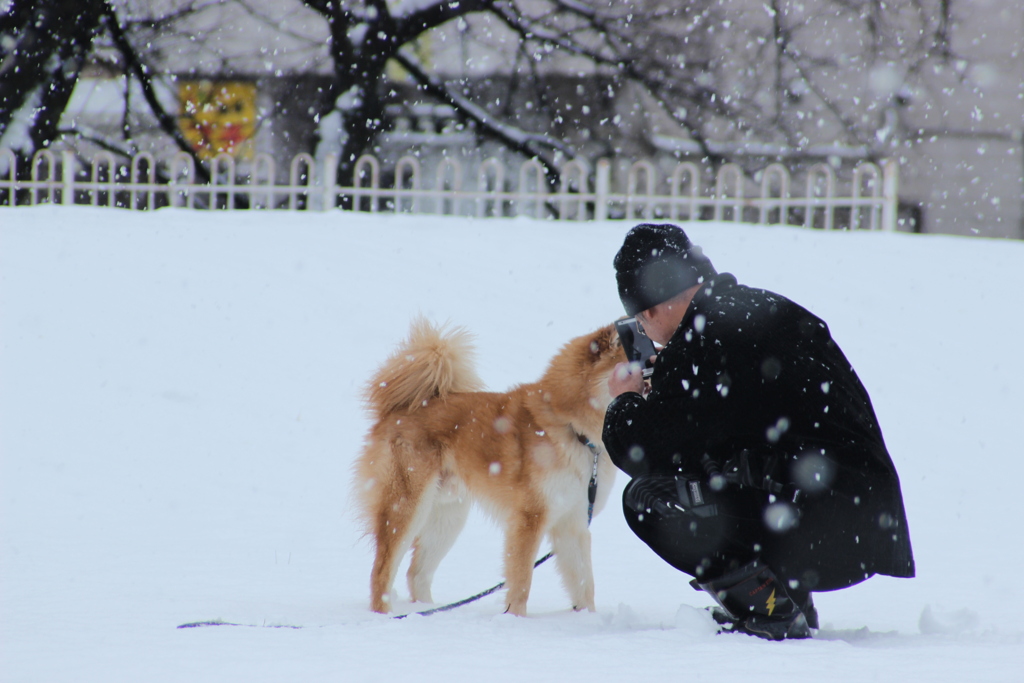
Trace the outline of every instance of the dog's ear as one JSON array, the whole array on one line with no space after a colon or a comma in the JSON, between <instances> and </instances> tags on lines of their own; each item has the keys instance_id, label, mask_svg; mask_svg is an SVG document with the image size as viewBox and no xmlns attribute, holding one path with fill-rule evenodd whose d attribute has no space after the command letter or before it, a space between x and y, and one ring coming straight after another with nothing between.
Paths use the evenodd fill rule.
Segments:
<instances>
[{"instance_id":1,"label":"dog's ear","mask_svg":"<svg viewBox=\"0 0 1024 683\"><path fill-rule=\"evenodd\" d=\"M600 329L592 335L589 346L589 350L592 356L595 360L620 345L620 342L614 325Z\"/></svg>"},{"instance_id":2,"label":"dog's ear","mask_svg":"<svg viewBox=\"0 0 1024 683\"><path fill-rule=\"evenodd\" d=\"M610 348L617 350L621 350L622 348L621 338L615 325L610 325L607 331L607 335L609 339Z\"/></svg>"}]
</instances>

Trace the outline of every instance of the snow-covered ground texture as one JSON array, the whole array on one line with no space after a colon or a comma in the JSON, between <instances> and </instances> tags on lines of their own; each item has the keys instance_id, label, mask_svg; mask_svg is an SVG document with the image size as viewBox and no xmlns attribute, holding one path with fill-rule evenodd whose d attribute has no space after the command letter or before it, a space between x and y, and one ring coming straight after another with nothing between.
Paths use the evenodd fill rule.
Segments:
<instances>
[{"instance_id":1,"label":"snow-covered ground texture","mask_svg":"<svg viewBox=\"0 0 1024 683\"><path fill-rule=\"evenodd\" d=\"M685 226L722 272L787 295L825 319L869 390L902 480L919 577L907 581L878 576L848 590L815 596L823 625L815 640L771 643L739 635L717 635L705 611L710 602L629 533L616 500L626 479L618 477L610 505L592 524L598 612L573 613L550 564L537 569L527 619L504 615L501 594L438 616L395 620L367 611L371 544L360 533L349 497L350 471L368 425L358 394L370 373L404 335L415 313L466 326L477 335L481 376L493 390L536 379L562 343L620 315L611 261L629 225L273 212L153 212L44 207L0 210L0 679L7 681L693 681L1019 681L1024 669L1024 568L1022 414L1024 407L1024 243L955 237L817 231L708 223ZM433 595L441 603L463 598L500 581L501 533L477 511L437 575ZM175 628L186 622L217 619L256 627ZM411 610L402 578L397 584L399 610Z\"/></svg>"}]
</instances>

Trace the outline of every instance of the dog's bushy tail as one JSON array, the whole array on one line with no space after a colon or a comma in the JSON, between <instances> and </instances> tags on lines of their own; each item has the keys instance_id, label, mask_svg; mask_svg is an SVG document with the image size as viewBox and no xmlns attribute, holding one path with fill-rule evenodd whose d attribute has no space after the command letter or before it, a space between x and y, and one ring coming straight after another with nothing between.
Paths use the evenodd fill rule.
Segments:
<instances>
[{"instance_id":1,"label":"dog's bushy tail","mask_svg":"<svg viewBox=\"0 0 1024 683\"><path fill-rule=\"evenodd\" d=\"M432 398L443 397L453 392L479 391L483 386L475 371L475 354L470 333L461 327L438 327L422 317L413 320L408 338L392 353L368 383L364 395L367 404L378 420L398 410L415 409Z\"/></svg>"}]
</instances>

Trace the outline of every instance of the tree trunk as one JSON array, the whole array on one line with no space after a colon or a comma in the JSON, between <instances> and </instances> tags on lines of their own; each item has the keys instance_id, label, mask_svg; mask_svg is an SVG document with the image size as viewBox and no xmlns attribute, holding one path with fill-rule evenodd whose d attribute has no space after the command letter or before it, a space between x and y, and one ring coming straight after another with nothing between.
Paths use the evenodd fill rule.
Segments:
<instances>
[{"instance_id":1,"label":"tree trunk","mask_svg":"<svg viewBox=\"0 0 1024 683\"><path fill-rule=\"evenodd\" d=\"M91 48L94 37L99 32L103 6L101 0L53 0L37 3L15 0L12 9L0 32L5 37L12 37L16 44L9 55L4 55L0 72L0 136L15 122L16 117L29 117L28 141L9 141L16 146L20 142L26 156L49 145L56 139L60 121Z\"/></svg>"}]
</instances>

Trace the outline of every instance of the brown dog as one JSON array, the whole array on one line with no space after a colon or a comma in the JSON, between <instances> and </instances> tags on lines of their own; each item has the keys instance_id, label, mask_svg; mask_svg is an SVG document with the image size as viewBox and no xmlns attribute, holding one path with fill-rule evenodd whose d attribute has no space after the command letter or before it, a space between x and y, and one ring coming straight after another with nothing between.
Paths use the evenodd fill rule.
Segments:
<instances>
[{"instance_id":1,"label":"brown dog","mask_svg":"<svg viewBox=\"0 0 1024 683\"><path fill-rule=\"evenodd\" d=\"M600 443L605 409L610 401L606 383L612 369L625 357L613 324L570 341L555 357L539 382L518 386L505 393L483 393L473 367L473 352L465 330L441 331L422 319L414 321L409 338L391 355L369 383L365 396L375 420L357 464L355 487L369 531L377 546L371 578L371 608L386 613L399 563L411 544L414 550L407 578L412 600L432 603L430 588L434 572L464 526L472 500L504 525L507 612L525 616L535 558L544 534L550 538L558 570L575 609L595 610L588 512L588 488L595 465L595 453L586 444L587 440L598 449L596 511L606 502L616 471Z\"/></svg>"}]
</instances>

